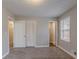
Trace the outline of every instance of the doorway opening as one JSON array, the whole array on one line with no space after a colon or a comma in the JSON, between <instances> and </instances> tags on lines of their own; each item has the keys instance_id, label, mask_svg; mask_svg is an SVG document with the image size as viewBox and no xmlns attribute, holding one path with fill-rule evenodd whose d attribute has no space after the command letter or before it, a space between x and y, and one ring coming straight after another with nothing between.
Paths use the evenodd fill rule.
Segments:
<instances>
[{"instance_id":1,"label":"doorway opening","mask_svg":"<svg viewBox=\"0 0 79 59\"><path fill-rule=\"evenodd\" d=\"M56 34L57 32L57 22L55 21L49 21L48 25L49 27L49 47L55 47L57 43L57 39L56 41L57 37L56 39L57 36Z\"/></svg>"},{"instance_id":2,"label":"doorway opening","mask_svg":"<svg viewBox=\"0 0 79 59\"><path fill-rule=\"evenodd\" d=\"M14 25L13 21L9 20L8 21L8 27L9 39L9 48L13 48L13 33Z\"/></svg>"}]
</instances>

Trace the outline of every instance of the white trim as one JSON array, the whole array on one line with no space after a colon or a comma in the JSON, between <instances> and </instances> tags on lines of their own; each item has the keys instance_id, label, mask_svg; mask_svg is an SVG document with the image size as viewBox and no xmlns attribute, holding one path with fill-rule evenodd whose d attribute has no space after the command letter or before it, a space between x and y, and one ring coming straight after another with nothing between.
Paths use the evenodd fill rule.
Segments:
<instances>
[{"instance_id":1,"label":"white trim","mask_svg":"<svg viewBox=\"0 0 79 59\"><path fill-rule=\"evenodd\" d=\"M6 57L9 53L9 51L3 55L2 58Z\"/></svg>"},{"instance_id":2,"label":"white trim","mask_svg":"<svg viewBox=\"0 0 79 59\"><path fill-rule=\"evenodd\" d=\"M76 58L78 57L73 54L69 52L65 49L58 45L57 47L59 48L71 56L76 59L78 59Z\"/></svg>"},{"instance_id":3,"label":"white trim","mask_svg":"<svg viewBox=\"0 0 79 59\"><path fill-rule=\"evenodd\" d=\"M55 30L56 28L55 33L55 44L57 48L58 42L58 23L59 22L55 21Z\"/></svg>"},{"instance_id":4,"label":"white trim","mask_svg":"<svg viewBox=\"0 0 79 59\"><path fill-rule=\"evenodd\" d=\"M49 45L43 45L37 46L37 45L34 47L49 47Z\"/></svg>"},{"instance_id":5,"label":"white trim","mask_svg":"<svg viewBox=\"0 0 79 59\"><path fill-rule=\"evenodd\" d=\"M57 22L57 20L50 20L47 22Z\"/></svg>"},{"instance_id":6,"label":"white trim","mask_svg":"<svg viewBox=\"0 0 79 59\"><path fill-rule=\"evenodd\" d=\"M35 24L35 37L34 42L35 40L34 45L35 48L36 44L36 36L37 32L36 34L37 30L36 27L37 29L37 22L35 21L34 20Z\"/></svg>"}]
</instances>

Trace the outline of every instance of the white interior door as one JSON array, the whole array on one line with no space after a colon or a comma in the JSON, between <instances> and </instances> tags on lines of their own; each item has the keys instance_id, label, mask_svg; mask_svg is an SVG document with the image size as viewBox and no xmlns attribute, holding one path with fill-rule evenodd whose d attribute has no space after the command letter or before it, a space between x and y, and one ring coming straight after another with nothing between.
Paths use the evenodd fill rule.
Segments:
<instances>
[{"instance_id":1,"label":"white interior door","mask_svg":"<svg viewBox=\"0 0 79 59\"><path fill-rule=\"evenodd\" d=\"M34 21L26 21L26 46L28 47L37 45L36 44L36 41L35 43L36 39L36 22Z\"/></svg>"},{"instance_id":2,"label":"white interior door","mask_svg":"<svg viewBox=\"0 0 79 59\"><path fill-rule=\"evenodd\" d=\"M20 21L15 21L14 26L14 47L25 47L25 21L19 20Z\"/></svg>"}]
</instances>

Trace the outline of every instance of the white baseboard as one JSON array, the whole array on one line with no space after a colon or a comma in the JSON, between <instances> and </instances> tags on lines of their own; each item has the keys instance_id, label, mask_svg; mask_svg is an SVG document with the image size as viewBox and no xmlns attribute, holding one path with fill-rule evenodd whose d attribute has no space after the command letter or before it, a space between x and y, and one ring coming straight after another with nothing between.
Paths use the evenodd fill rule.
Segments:
<instances>
[{"instance_id":1,"label":"white baseboard","mask_svg":"<svg viewBox=\"0 0 79 59\"><path fill-rule=\"evenodd\" d=\"M3 55L2 58L6 57L9 53L9 51Z\"/></svg>"},{"instance_id":2,"label":"white baseboard","mask_svg":"<svg viewBox=\"0 0 79 59\"><path fill-rule=\"evenodd\" d=\"M37 47L49 47L49 45L41 45L39 46L34 46Z\"/></svg>"},{"instance_id":3,"label":"white baseboard","mask_svg":"<svg viewBox=\"0 0 79 59\"><path fill-rule=\"evenodd\" d=\"M69 52L65 49L60 46L57 47L59 48L71 56L76 59L78 57L73 54Z\"/></svg>"}]
</instances>

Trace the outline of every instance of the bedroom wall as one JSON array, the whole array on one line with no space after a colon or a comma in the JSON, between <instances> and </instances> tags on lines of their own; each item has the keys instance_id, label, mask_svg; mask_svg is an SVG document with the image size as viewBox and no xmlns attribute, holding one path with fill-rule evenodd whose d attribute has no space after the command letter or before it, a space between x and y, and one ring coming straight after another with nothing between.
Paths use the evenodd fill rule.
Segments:
<instances>
[{"instance_id":1,"label":"bedroom wall","mask_svg":"<svg viewBox=\"0 0 79 59\"><path fill-rule=\"evenodd\" d=\"M65 17L70 16L70 42L66 42L66 41L60 39L60 35L59 38L59 44L58 45L62 48L64 49L72 55L75 56L74 53L75 52L77 51L77 7L76 6L74 7L65 13L63 15L59 17L58 21L63 20ZM60 34L60 31L59 32Z\"/></svg>"},{"instance_id":2,"label":"bedroom wall","mask_svg":"<svg viewBox=\"0 0 79 59\"><path fill-rule=\"evenodd\" d=\"M32 20L36 21L36 46L39 47L48 47L49 45L49 34L48 25L48 21L52 20L56 20L55 19L45 18L35 17L37 18L33 17L29 17L31 18L25 17L16 17L16 20L26 20L26 21L28 20Z\"/></svg>"}]
</instances>

